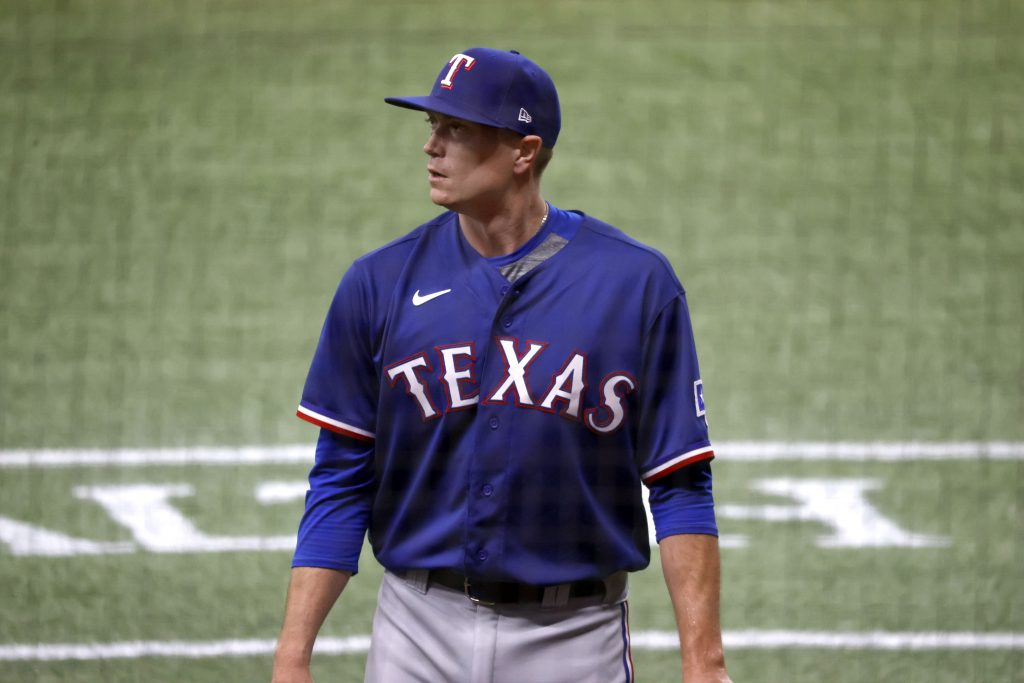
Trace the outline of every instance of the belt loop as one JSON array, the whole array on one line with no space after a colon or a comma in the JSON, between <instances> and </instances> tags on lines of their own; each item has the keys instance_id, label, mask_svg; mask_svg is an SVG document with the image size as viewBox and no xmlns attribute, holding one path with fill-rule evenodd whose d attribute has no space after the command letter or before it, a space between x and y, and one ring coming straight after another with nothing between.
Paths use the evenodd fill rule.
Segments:
<instances>
[{"instance_id":1,"label":"belt loop","mask_svg":"<svg viewBox=\"0 0 1024 683\"><path fill-rule=\"evenodd\" d=\"M419 592L424 594L427 592L429 580L429 570L419 569L406 571L403 578L410 586Z\"/></svg>"},{"instance_id":2,"label":"belt loop","mask_svg":"<svg viewBox=\"0 0 1024 683\"><path fill-rule=\"evenodd\" d=\"M571 589L571 584L566 583L553 586L545 587L542 599L542 607L546 608L563 607L567 605L570 597Z\"/></svg>"}]
</instances>

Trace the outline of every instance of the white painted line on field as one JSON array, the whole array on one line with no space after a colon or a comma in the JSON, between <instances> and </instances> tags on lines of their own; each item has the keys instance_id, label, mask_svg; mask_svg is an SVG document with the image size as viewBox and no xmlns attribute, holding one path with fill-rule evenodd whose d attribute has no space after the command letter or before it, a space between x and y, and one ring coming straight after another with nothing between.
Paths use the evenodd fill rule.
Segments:
<instances>
[{"instance_id":1,"label":"white painted line on field","mask_svg":"<svg viewBox=\"0 0 1024 683\"><path fill-rule=\"evenodd\" d=\"M743 630L723 632L723 645L730 649L797 649L801 648L847 650L1024 650L1024 633L1000 632L848 632L768 630ZM666 648L658 648L653 642L647 649L675 649L678 645L676 633L671 633L674 642ZM659 638L664 636L664 632L647 632Z\"/></svg>"},{"instance_id":2,"label":"white painted line on field","mask_svg":"<svg viewBox=\"0 0 1024 683\"><path fill-rule=\"evenodd\" d=\"M134 659L149 657L192 658L210 658L272 655L277 644L275 639L234 639L217 641L132 641L109 643L11 645L0 645L0 661L36 661ZM318 639L316 649L317 653L338 655L364 653L369 649L369 636L353 636L348 638L328 637Z\"/></svg>"},{"instance_id":3,"label":"white painted line on field","mask_svg":"<svg viewBox=\"0 0 1024 683\"><path fill-rule=\"evenodd\" d=\"M907 461L954 460L1024 460L1024 442L752 442L723 442L714 448L723 461Z\"/></svg>"},{"instance_id":4,"label":"white painted line on field","mask_svg":"<svg viewBox=\"0 0 1024 683\"><path fill-rule=\"evenodd\" d=\"M163 448L149 449L120 449L12 450L0 451L0 467L39 467L104 466L146 466L202 464L221 465L272 464L312 464L314 455L314 445L224 447Z\"/></svg>"},{"instance_id":5,"label":"white painted line on field","mask_svg":"<svg viewBox=\"0 0 1024 683\"><path fill-rule=\"evenodd\" d=\"M967 460L1024 460L1024 442L805 442L734 441L716 443L714 447L720 462L783 461L834 461L877 462ZM313 443L275 446L210 447L139 449L46 449L0 450L0 468L54 468L80 466L150 466L203 464L207 465L312 464L314 455Z\"/></svg>"},{"instance_id":6,"label":"white painted line on field","mask_svg":"<svg viewBox=\"0 0 1024 683\"><path fill-rule=\"evenodd\" d=\"M930 632L844 632L768 630L727 631L722 635L726 650L758 649L898 650L1024 650L1024 633ZM108 643L59 644L18 644L0 645L0 661L47 661L133 659L148 657L191 658L217 658L273 655L276 644L274 639L233 639L217 641L132 641ZM369 649L370 637L365 635L344 637L321 637L316 641L315 653L322 655L364 654ZM641 631L632 634L631 641L635 650L673 650L679 648L676 631Z\"/></svg>"},{"instance_id":7,"label":"white painted line on field","mask_svg":"<svg viewBox=\"0 0 1024 683\"><path fill-rule=\"evenodd\" d=\"M278 503L286 503L303 499L309 488L308 482L303 480L295 481L270 481L258 483L255 493L255 497L260 504L266 505Z\"/></svg>"}]
</instances>

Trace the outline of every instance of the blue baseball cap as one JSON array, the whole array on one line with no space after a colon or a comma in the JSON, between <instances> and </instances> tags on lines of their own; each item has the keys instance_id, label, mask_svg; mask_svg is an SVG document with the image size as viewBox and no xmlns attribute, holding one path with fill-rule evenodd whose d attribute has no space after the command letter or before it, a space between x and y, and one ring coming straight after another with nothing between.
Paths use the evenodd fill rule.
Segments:
<instances>
[{"instance_id":1,"label":"blue baseball cap","mask_svg":"<svg viewBox=\"0 0 1024 683\"><path fill-rule=\"evenodd\" d=\"M559 101L553 81L542 68L516 51L506 51L477 47L454 54L442 68L429 95L417 97L387 97L385 103L416 110L434 112L494 127L512 130L520 134L540 136L544 147L552 148L559 134L561 122Z\"/></svg>"}]
</instances>

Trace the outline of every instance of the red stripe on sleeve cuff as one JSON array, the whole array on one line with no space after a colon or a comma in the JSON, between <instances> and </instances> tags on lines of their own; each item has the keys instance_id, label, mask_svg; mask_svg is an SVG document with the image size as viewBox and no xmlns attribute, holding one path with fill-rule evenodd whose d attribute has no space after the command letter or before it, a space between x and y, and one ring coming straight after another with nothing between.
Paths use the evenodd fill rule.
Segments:
<instances>
[{"instance_id":1,"label":"red stripe on sleeve cuff","mask_svg":"<svg viewBox=\"0 0 1024 683\"><path fill-rule=\"evenodd\" d=\"M653 482L667 475L691 464L704 460L709 460L715 458L714 451L709 447L691 453L683 454L677 462L670 461L671 464L663 469L653 471L649 476L643 478L643 482L648 485Z\"/></svg>"},{"instance_id":2,"label":"red stripe on sleeve cuff","mask_svg":"<svg viewBox=\"0 0 1024 683\"><path fill-rule=\"evenodd\" d=\"M338 425L330 423L297 409L296 416L312 424L329 430L338 434L356 439L368 443L374 443L375 439L371 436L369 436L352 431Z\"/></svg>"}]
</instances>

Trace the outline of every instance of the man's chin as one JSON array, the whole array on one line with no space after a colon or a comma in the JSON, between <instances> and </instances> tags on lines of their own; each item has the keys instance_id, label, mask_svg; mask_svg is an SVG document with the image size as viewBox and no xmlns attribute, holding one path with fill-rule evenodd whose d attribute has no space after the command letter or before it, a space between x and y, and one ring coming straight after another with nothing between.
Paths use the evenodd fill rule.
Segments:
<instances>
[{"instance_id":1,"label":"man's chin","mask_svg":"<svg viewBox=\"0 0 1024 683\"><path fill-rule=\"evenodd\" d=\"M452 210L452 203L451 199L446 193L436 189L432 188L430 190L430 200L437 205L447 209Z\"/></svg>"}]
</instances>

